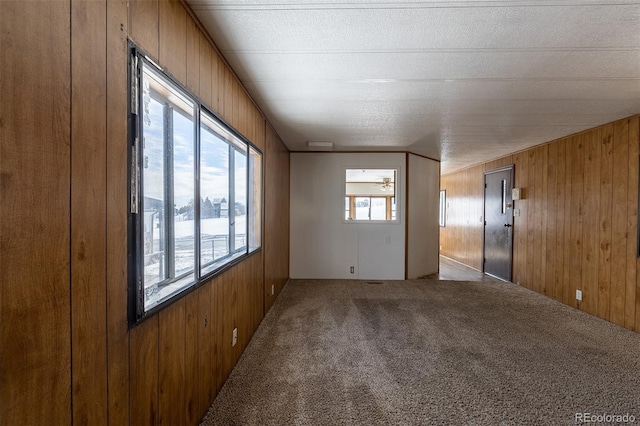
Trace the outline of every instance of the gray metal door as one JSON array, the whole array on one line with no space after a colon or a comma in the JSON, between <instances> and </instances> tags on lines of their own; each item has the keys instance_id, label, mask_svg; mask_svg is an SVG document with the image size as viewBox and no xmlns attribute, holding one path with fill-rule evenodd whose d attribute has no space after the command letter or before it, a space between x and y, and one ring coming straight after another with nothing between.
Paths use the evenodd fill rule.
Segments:
<instances>
[{"instance_id":1,"label":"gray metal door","mask_svg":"<svg viewBox=\"0 0 640 426\"><path fill-rule=\"evenodd\" d=\"M513 210L512 192L513 172L513 166L485 173L484 216L484 273L510 281L512 277Z\"/></svg>"}]
</instances>

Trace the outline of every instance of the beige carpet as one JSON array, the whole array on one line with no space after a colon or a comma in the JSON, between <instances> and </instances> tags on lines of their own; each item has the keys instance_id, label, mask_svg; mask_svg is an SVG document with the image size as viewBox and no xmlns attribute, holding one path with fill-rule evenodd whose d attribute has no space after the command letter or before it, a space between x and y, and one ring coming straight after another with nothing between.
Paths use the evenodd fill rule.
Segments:
<instances>
[{"instance_id":1,"label":"beige carpet","mask_svg":"<svg viewBox=\"0 0 640 426\"><path fill-rule=\"evenodd\" d=\"M204 425L352 425L505 424L574 424L575 414L585 412L591 415L633 415L640 423L640 336L509 283L437 281L386 281L380 284L342 280L292 280L285 288L260 327L203 421Z\"/></svg>"}]
</instances>

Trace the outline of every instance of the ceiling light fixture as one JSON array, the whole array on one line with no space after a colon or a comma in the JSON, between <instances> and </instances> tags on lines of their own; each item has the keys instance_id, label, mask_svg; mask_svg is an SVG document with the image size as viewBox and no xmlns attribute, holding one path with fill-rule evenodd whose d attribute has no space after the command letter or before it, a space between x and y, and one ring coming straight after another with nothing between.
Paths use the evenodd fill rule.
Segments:
<instances>
[{"instance_id":1,"label":"ceiling light fixture","mask_svg":"<svg viewBox=\"0 0 640 426\"><path fill-rule=\"evenodd\" d=\"M391 178L385 177L383 180L382 191L388 191L393 190L393 185L391 182Z\"/></svg>"}]
</instances>

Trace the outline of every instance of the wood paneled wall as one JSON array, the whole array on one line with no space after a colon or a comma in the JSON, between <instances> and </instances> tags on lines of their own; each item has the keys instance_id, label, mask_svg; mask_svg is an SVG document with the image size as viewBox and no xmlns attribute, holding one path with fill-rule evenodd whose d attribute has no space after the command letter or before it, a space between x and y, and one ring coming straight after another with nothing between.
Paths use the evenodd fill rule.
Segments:
<instances>
[{"instance_id":1,"label":"wood paneled wall","mask_svg":"<svg viewBox=\"0 0 640 426\"><path fill-rule=\"evenodd\" d=\"M266 130L266 142L267 150L270 154L266 160L266 179L272 183L265 190L265 203L275 207L265 212L265 228L274 230L273 237L264 243L265 268L264 273L265 311L269 309L286 282L289 275L289 233L290 199L289 195L290 181L290 161L289 153L270 124Z\"/></svg>"},{"instance_id":2,"label":"wood paneled wall","mask_svg":"<svg viewBox=\"0 0 640 426\"><path fill-rule=\"evenodd\" d=\"M65 424L71 421L71 384L70 251L71 120L70 45L70 4L49 2L3 2L0 7L0 289L0 421L4 424L38 424L45 419L52 424Z\"/></svg>"},{"instance_id":3,"label":"wood paneled wall","mask_svg":"<svg viewBox=\"0 0 640 426\"><path fill-rule=\"evenodd\" d=\"M514 219L513 281L568 305L632 330L640 331L640 278L637 253L639 138L640 116L634 116L564 138L484 164L443 176L440 187L447 190L447 226L441 229L441 254L481 270L483 226L467 226L483 215L483 171L511 164L515 165L515 186L524 188L524 198L513 205L521 212ZM575 299L576 290L582 290L583 298L581 302Z\"/></svg>"},{"instance_id":4,"label":"wood paneled wall","mask_svg":"<svg viewBox=\"0 0 640 426\"><path fill-rule=\"evenodd\" d=\"M197 424L211 404L288 276L288 151L184 4L176 0L70 0L51 2L0 1L0 97L0 281L0 424ZM137 44L264 152L264 248L129 331L127 324L127 38ZM265 277L275 285L275 295L265 292ZM238 327L238 344L232 348L232 329Z\"/></svg>"}]
</instances>

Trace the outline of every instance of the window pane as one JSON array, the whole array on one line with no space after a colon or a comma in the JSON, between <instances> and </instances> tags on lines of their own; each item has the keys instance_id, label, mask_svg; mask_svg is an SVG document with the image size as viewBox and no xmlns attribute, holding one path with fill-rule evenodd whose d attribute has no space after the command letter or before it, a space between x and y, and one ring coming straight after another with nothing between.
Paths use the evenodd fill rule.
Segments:
<instances>
[{"instance_id":1,"label":"window pane","mask_svg":"<svg viewBox=\"0 0 640 426\"><path fill-rule=\"evenodd\" d=\"M166 211L164 177L165 166L164 162L165 156L163 116L164 112L163 105L149 97L145 97L145 113L143 123L143 162L142 171L144 184L143 189L144 196L143 200L144 258L144 278L145 300L157 297L158 289L158 283L166 279L166 261L165 250L166 246L165 231L166 227L165 216Z\"/></svg>"},{"instance_id":2,"label":"window pane","mask_svg":"<svg viewBox=\"0 0 640 426\"><path fill-rule=\"evenodd\" d=\"M261 154L256 150L250 147L249 166L250 187L249 190L249 252L253 251L261 246L262 212L261 208L262 202L262 161Z\"/></svg>"},{"instance_id":3,"label":"window pane","mask_svg":"<svg viewBox=\"0 0 640 426\"><path fill-rule=\"evenodd\" d=\"M396 199L397 198L393 197L391 199L391 220L396 220Z\"/></svg>"},{"instance_id":4,"label":"window pane","mask_svg":"<svg viewBox=\"0 0 640 426\"><path fill-rule=\"evenodd\" d=\"M395 196L397 169L346 169L345 180L345 219L358 221L362 220L366 221L370 220L375 221L396 221ZM355 206L349 204L349 200L355 201ZM355 212L351 210L355 207Z\"/></svg>"},{"instance_id":5,"label":"window pane","mask_svg":"<svg viewBox=\"0 0 640 426\"><path fill-rule=\"evenodd\" d=\"M378 197L372 197L371 200L371 220L386 220L386 198Z\"/></svg>"},{"instance_id":6,"label":"window pane","mask_svg":"<svg viewBox=\"0 0 640 426\"><path fill-rule=\"evenodd\" d=\"M179 277L194 270L195 256L195 248L194 185L195 171L194 148L194 139L193 116L188 117L177 110L173 108L173 182L174 204L174 252L175 260L174 266L175 270L174 277Z\"/></svg>"},{"instance_id":7,"label":"window pane","mask_svg":"<svg viewBox=\"0 0 640 426\"><path fill-rule=\"evenodd\" d=\"M130 120L139 125L129 136L129 143L135 147L131 152L130 198L136 202L128 222L136 263L128 269L131 321L138 321L151 311L159 309L168 301L232 261L243 259L249 250L259 249L262 243L263 163L262 153L238 136L236 132L202 107L189 92L184 90L136 50L131 62L130 77L139 84L131 85L131 99L138 111L131 111Z\"/></svg>"},{"instance_id":8,"label":"window pane","mask_svg":"<svg viewBox=\"0 0 640 426\"><path fill-rule=\"evenodd\" d=\"M356 197L355 200L356 209L355 220L370 220L370 197Z\"/></svg>"},{"instance_id":9,"label":"window pane","mask_svg":"<svg viewBox=\"0 0 640 426\"><path fill-rule=\"evenodd\" d=\"M350 199L349 197L345 197L345 220L349 220L350 206Z\"/></svg>"},{"instance_id":10,"label":"window pane","mask_svg":"<svg viewBox=\"0 0 640 426\"><path fill-rule=\"evenodd\" d=\"M201 266L204 272L208 272L212 268L208 268L214 261L229 255L229 145L220 135L215 133L208 125L212 119L203 114L201 130L200 186L201 198Z\"/></svg>"},{"instance_id":11,"label":"window pane","mask_svg":"<svg viewBox=\"0 0 640 426\"><path fill-rule=\"evenodd\" d=\"M195 138L193 126L194 103L186 95L165 79L154 69L144 64L142 82L143 94L140 115L142 119L142 149L143 211L142 224L145 248L143 285L144 289L144 309L148 310L169 298L194 282L195 244L194 196L195 192Z\"/></svg>"},{"instance_id":12,"label":"window pane","mask_svg":"<svg viewBox=\"0 0 640 426\"><path fill-rule=\"evenodd\" d=\"M247 184L247 160L246 149L236 148L234 156L234 192L235 206L234 211L235 251L246 249L247 243Z\"/></svg>"}]
</instances>

